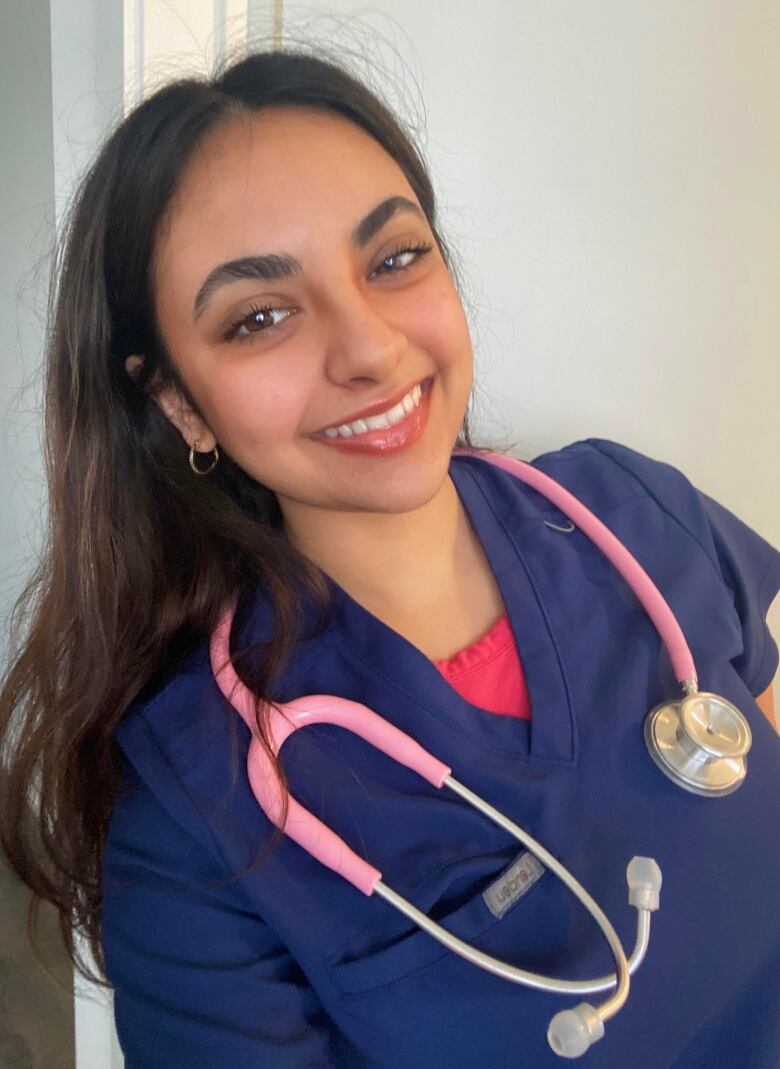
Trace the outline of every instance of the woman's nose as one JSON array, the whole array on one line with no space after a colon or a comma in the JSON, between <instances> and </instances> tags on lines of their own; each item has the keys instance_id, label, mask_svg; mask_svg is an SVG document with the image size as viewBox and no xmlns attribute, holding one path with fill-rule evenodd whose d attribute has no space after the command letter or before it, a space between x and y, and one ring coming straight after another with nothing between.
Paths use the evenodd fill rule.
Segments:
<instances>
[{"instance_id":1,"label":"woman's nose","mask_svg":"<svg viewBox=\"0 0 780 1069\"><path fill-rule=\"evenodd\" d=\"M405 333L378 304L361 294L353 293L332 309L329 321L326 352L326 375L335 383L342 385L355 379L382 379L387 377L402 359L408 345Z\"/></svg>"}]
</instances>

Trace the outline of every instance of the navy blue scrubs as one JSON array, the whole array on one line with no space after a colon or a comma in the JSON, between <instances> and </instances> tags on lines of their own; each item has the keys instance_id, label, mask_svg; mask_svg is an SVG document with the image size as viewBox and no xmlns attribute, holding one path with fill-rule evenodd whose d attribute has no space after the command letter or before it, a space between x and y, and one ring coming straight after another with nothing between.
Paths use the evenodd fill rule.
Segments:
<instances>
[{"instance_id":1,"label":"navy blue scrubs","mask_svg":"<svg viewBox=\"0 0 780 1069\"><path fill-rule=\"evenodd\" d=\"M628 1002L580 1064L591 1069L778 1069L780 1053L780 741L753 699L773 681L779 654L763 620L780 584L780 553L672 468L612 442L587 439L533 461L594 511L638 559L668 600L692 649L701 689L719 692L745 712L754 735L746 782L729 797L710 799L684 792L661 773L646 752L641 724L649 708L679 692L667 655L648 617L616 570L578 529L566 534L567 518L531 488L476 456L454 456L449 471L500 586L526 675L532 708L531 723L482 711L459 696L424 654L336 587L336 612L325 634L301 642L277 688L279 701L314 693L336 694L367 704L451 767L454 776L540 839L578 878L606 911L628 951L634 946L636 915L626 899L625 868L633 854L656 857L664 880L646 960L633 979ZM377 896L365 896L286 838L259 867L234 880L267 846L273 829L254 798L244 770L250 731L219 693L205 647L175 669L156 694L131 707L117 731L127 788L113 812L104 863L104 949L126 1069L244 1069L342 1066L374 1069L546 1069L564 1064L547 1046L546 1029L554 1013L581 1000L529 990L487 973L448 951ZM327 724L296 733L281 754L293 795L383 873L385 882L460 937L509 962L553 976L582 979L613 971L609 950L591 918L551 873L545 872L497 918L485 893L525 852L519 843L445 788L436 789L347 731ZM240 644L268 636L270 609L258 594L238 627ZM232 767L228 718L235 720L240 761Z\"/></svg>"}]
</instances>

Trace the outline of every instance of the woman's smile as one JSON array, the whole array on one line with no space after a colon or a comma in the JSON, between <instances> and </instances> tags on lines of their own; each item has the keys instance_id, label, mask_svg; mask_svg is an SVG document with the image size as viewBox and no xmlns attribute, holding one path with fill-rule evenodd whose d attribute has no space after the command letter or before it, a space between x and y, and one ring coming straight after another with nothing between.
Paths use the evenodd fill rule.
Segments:
<instances>
[{"instance_id":1,"label":"woman's smile","mask_svg":"<svg viewBox=\"0 0 780 1069\"><path fill-rule=\"evenodd\" d=\"M415 442L423 433L428 419L433 381L429 376L404 394L400 401L371 415L369 409L361 416L316 433L313 438L325 445L349 452L363 452L381 455L403 449Z\"/></svg>"}]
</instances>

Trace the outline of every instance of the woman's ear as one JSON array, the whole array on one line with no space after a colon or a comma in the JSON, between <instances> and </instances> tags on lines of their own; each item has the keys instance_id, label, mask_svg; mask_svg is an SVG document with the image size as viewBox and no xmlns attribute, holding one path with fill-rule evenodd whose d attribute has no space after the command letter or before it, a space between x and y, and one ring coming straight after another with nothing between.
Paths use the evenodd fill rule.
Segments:
<instances>
[{"instance_id":1,"label":"woman's ear","mask_svg":"<svg viewBox=\"0 0 780 1069\"><path fill-rule=\"evenodd\" d=\"M216 446L216 439L206 424L193 410L173 384L160 388L154 388L149 391L150 396L175 428L179 431L188 447L193 447L197 442L198 452L211 452ZM143 357L137 354L126 357L125 368L129 376L136 380L144 361Z\"/></svg>"}]
</instances>

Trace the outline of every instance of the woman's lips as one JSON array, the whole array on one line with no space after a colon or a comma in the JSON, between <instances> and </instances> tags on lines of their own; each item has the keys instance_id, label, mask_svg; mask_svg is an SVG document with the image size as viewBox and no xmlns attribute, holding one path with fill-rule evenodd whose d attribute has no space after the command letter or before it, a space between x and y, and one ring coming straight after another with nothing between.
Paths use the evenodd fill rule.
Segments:
<instances>
[{"instance_id":1,"label":"woman's lips","mask_svg":"<svg viewBox=\"0 0 780 1069\"><path fill-rule=\"evenodd\" d=\"M360 419L364 419L389 411L399 403L414 389L418 387L423 388L424 384L430 382L430 377L412 384L405 389L398 391L392 396L366 407L360 411L353 414L329 426L336 427L345 424L350 424ZM319 435L325 433L326 427L315 433Z\"/></svg>"},{"instance_id":2,"label":"woman's lips","mask_svg":"<svg viewBox=\"0 0 780 1069\"><path fill-rule=\"evenodd\" d=\"M360 452L378 455L393 453L408 447L421 436L427 424L433 380L428 378L421 385L422 394L419 406L403 418L400 422L386 428L366 432L350 437L334 437L316 436L314 440L328 447L351 453Z\"/></svg>"}]
</instances>

